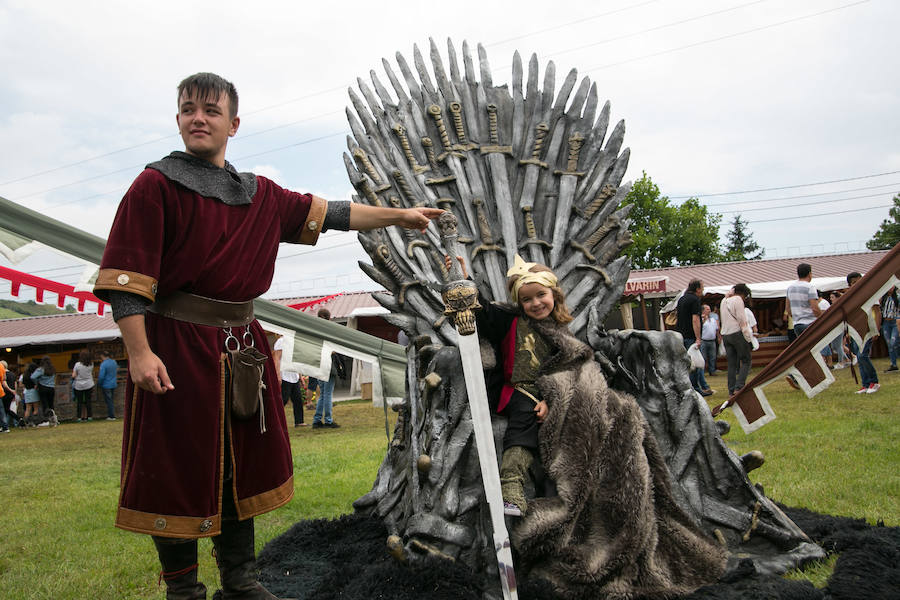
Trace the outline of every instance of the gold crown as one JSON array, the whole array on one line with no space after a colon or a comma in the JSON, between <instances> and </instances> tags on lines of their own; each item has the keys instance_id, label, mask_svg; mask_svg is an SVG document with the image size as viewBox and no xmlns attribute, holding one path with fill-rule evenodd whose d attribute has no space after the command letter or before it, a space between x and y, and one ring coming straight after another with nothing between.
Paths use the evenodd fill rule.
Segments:
<instances>
[{"instance_id":1,"label":"gold crown","mask_svg":"<svg viewBox=\"0 0 900 600\"><path fill-rule=\"evenodd\" d=\"M534 262L530 263L525 262L520 255L516 254L514 260L513 266L509 268L506 274L507 277L511 277L516 275L521 276L528 274L530 269L538 264Z\"/></svg>"},{"instance_id":2,"label":"gold crown","mask_svg":"<svg viewBox=\"0 0 900 600\"><path fill-rule=\"evenodd\" d=\"M529 270L540 263L527 263L516 253L513 266L507 272L507 277L518 276L510 292L510 297L512 302L518 303L518 294L521 287L530 283L538 283L546 287L552 288L558 285L558 277L551 271L545 271L533 272Z\"/></svg>"}]
</instances>

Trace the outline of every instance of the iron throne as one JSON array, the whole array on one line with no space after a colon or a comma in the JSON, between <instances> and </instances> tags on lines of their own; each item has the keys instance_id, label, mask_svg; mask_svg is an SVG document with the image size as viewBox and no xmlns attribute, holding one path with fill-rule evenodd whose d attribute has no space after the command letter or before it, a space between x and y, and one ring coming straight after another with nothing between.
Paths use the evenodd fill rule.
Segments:
<instances>
[{"instance_id":1,"label":"iron throne","mask_svg":"<svg viewBox=\"0 0 900 600\"><path fill-rule=\"evenodd\" d=\"M625 126L620 120L609 133L610 103L599 104L596 84L570 70L557 91L556 68L550 61L540 82L537 56L530 57L526 76L519 53L513 56L511 87L494 85L485 50L479 45L477 64L465 42L462 47L462 70L454 44L448 41L446 64L432 40L429 65L415 47L412 68L398 52L399 76L386 60L381 61L393 94L372 70L370 84L358 79L360 95L351 89L347 115L352 131L344 161L359 203L399 206L438 206L456 214L465 261L483 296L492 301L506 301L505 273L515 254L551 266L558 276L574 318L571 333L590 344L612 387L635 395L665 455L679 504L703 529L729 548L733 563L749 559L760 572L775 572L825 554L748 479L741 461L723 441L703 399L690 388L687 360L679 338L671 332L605 331L602 322L623 291L631 265L619 252L630 243L628 206L621 206L631 185L623 182L630 151L622 148ZM354 503L356 510L383 519L391 533L387 544L398 560L438 554L462 562L496 583L496 561L453 325L445 316L439 285L447 278L439 236L433 225L423 235L393 228L358 235L374 264L359 264L370 277L390 291L375 298L392 313L386 318L409 335L407 390L391 444L371 491ZM504 418L494 417L494 432L499 445L505 426ZM482 351L486 366L496 358Z\"/></svg>"}]
</instances>

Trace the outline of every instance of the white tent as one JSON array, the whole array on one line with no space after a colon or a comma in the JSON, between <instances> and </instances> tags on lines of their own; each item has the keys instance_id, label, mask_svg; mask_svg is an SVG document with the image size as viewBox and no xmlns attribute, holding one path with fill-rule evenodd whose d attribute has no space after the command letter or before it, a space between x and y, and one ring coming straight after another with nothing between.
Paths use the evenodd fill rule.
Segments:
<instances>
[{"instance_id":1,"label":"white tent","mask_svg":"<svg viewBox=\"0 0 900 600\"><path fill-rule=\"evenodd\" d=\"M796 280L779 281L754 283L745 284L750 288L752 297L758 299L782 298L786 296L787 287ZM819 292L839 290L847 287L846 277L821 277L812 279L811 283ZM724 286L711 286L703 288L706 294L720 294L724 295L734 286L726 285ZM684 293L684 289L659 310L662 315L675 309L677 302Z\"/></svg>"}]
</instances>

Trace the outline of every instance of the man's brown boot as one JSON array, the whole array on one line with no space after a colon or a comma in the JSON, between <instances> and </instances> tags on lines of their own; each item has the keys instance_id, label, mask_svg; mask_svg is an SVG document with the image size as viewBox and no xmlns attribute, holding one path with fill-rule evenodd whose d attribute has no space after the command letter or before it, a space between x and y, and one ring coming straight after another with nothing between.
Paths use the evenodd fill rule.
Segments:
<instances>
[{"instance_id":1,"label":"man's brown boot","mask_svg":"<svg viewBox=\"0 0 900 600\"><path fill-rule=\"evenodd\" d=\"M197 580L197 540L184 540L152 536L162 566L161 579L167 583L166 600L205 600L207 596L205 586Z\"/></svg>"},{"instance_id":2,"label":"man's brown boot","mask_svg":"<svg viewBox=\"0 0 900 600\"><path fill-rule=\"evenodd\" d=\"M280 600L269 592L258 582L254 544L254 527L253 518L242 521L224 520L221 534L212 538L214 546L216 559L220 572L222 588L215 593L212 600Z\"/></svg>"}]
</instances>

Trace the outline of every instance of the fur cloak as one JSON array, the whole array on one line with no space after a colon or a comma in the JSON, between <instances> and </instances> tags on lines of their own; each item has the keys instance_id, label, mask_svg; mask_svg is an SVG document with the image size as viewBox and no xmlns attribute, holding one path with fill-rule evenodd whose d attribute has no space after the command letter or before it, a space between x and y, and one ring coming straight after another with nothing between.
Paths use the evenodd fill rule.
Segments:
<instances>
[{"instance_id":1,"label":"fur cloak","mask_svg":"<svg viewBox=\"0 0 900 600\"><path fill-rule=\"evenodd\" d=\"M725 569L727 550L705 534L677 504L672 493L669 472L654 437L636 401L629 395L610 390L590 348L571 335L566 327L547 320L532 325L549 342L553 353L541 368L537 384L550 409L539 433L540 455L546 475L556 486L557 496L531 499L528 510L511 532L513 545L519 553L517 566L552 583L560 593L575 598L630 598L646 596L662 598L686 594L701 586L716 581Z\"/></svg>"}]
</instances>

